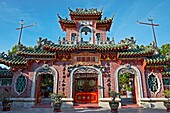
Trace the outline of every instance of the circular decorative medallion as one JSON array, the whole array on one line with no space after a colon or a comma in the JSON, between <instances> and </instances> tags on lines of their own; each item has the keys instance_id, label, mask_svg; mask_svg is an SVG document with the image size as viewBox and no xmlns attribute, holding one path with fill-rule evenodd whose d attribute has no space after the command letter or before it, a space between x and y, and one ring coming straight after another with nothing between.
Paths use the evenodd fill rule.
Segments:
<instances>
[{"instance_id":1,"label":"circular decorative medallion","mask_svg":"<svg viewBox=\"0 0 170 113\"><path fill-rule=\"evenodd\" d=\"M78 86L83 86L84 85L84 81L82 80L78 80Z\"/></svg>"},{"instance_id":2,"label":"circular decorative medallion","mask_svg":"<svg viewBox=\"0 0 170 113\"><path fill-rule=\"evenodd\" d=\"M90 80L89 83L90 86L95 86L96 84L97 83L93 80Z\"/></svg>"}]
</instances>

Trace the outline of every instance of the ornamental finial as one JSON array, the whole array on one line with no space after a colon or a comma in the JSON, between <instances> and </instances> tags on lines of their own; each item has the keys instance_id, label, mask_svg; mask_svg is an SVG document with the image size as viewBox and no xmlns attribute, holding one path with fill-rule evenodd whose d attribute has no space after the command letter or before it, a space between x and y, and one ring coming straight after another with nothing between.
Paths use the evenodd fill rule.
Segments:
<instances>
[{"instance_id":1,"label":"ornamental finial","mask_svg":"<svg viewBox=\"0 0 170 113\"><path fill-rule=\"evenodd\" d=\"M104 8L103 6L100 10L100 12L102 12Z\"/></svg>"},{"instance_id":2,"label":"ornamental finial","mask_svg":"<svg viewBox=\"0 0 170 113\"><path fill-rule=\"evenodd\" d=\"M71 10L69 6L68 8L70 12L73 12L72 8Z\"/></svg>"},{"instance_id":3,"label":"ornamental finial","mask_svg":"<svg viewBox=\"0 0 170 113\"><path fill-rule=\"evenodd\" d=\"M115 15L114 13L111 17L112 21Z\"/></svg>"},{"instance_id":4,"label":"ornamental finial","mask_svg":"<svg viewBox=\"0 0 170 113\"><path fill-rule=\"evenodd\" d=\"M60 15L58 13L57 15L60 20L62 19Z\"/></svg>"}]
</instances>

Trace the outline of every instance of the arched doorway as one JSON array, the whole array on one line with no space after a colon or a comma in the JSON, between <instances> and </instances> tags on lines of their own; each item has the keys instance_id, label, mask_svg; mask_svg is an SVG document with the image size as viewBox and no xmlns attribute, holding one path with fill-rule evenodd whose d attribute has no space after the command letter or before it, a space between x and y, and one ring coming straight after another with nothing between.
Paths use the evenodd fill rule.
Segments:
<instances>
[{"instance_id":1,"label":"arched doorway","mask_svg":"<svg viewBox=\"0 0 170 113\"><path fill-rule=\"evenodd\" d=\"M36 103L45 103L50 101L50 96L54 89L53 90L54 80L54 76L50 71L46 73L42 72L41 74L40 72L36 79Z\"/></svg>"},{"instance_id":2,"label":"arched doorway","mask_svg":"<svg viewBox=\"0 0 170 113\"><path fill-rule=\"evenodd\" d=\"M98 98L102 98L103 96L103 89L99 89L98 86L103 87L102 74L99 69L97 69L92 66L81 66L72 70L71 74L71 78L70 93L70 97L73 98L75 104L76 103L98 103Z\"/></svg>"},{"instance_id":3,"label":"arched doorway","mask_svg":"<svg viewBox=\"0 0 170 113\"><path fill-rule=\"evenodd\" d=\"M34 73L31 92L31 97L34 98L35 98L35 103L50 102L51 102L50 94L53 93L57 93L57 91L58 85L57 87L58 79L58 75L56 69L52 67L47 65L48 64L46 64L41 67L37 68Z\"/></svg>"},{"instance_id":4,"label":"arched doorway","mask_svg":"<svg viewBox=\"0 0 170 113\"><path fill-rule=\"evenodd\" d=\"M127 64L123 66L121 66L119 67L116 72L116 82L115 80L116 86L116 91L121 94L120 96L122 105L127 104L139 104L138 98L143 98L143 92L141 79L141 75L139 70L134 66L132 66L128 64Z\"/></svg>"}]
</instances>

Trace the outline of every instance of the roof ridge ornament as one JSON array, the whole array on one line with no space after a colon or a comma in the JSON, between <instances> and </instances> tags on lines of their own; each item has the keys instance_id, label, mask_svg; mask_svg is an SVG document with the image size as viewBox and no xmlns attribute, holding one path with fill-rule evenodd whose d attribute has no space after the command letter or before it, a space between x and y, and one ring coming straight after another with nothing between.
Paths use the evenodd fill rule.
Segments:
<instances>
[{"instance_id":1,"label":"roof ridge ornament","mask_svg":"<svg viewBox=\"0 0 170 113\"><path fill-rule=\"evenodd\" d=\"M113 19L115 16L115 14L114 14L110 17L113 21Z\"/></svg>"},{"instance_id":2,"label":"roof ridge ornament","mask_svg":"<svg viewBox=\"0 0 170 113\"><path fill-rule=\"evenodd\" d=\"M100 12L102 12L104 8L103 6L100 10Z\"/></svg>"},{"instance_id":3,"label":"roof ridge ornament","mask_svg":"<svg viewBox=\"0 0 170 113\"><path fill-rule=\"evenodd\" d=\"M62 18L58 13L57 15L60 20L62 20Z\"/></svg>"},{"instance_id":4,"label":"roof ridge ornament","mask_svg":"<svg viewBox=\"0 0 170 113\"><path fill-rule=\"evenodd\" d=\"M73 12L73 10L69 7L67 8L70 10L68 11Z\"/></svg>"}]
</instances>

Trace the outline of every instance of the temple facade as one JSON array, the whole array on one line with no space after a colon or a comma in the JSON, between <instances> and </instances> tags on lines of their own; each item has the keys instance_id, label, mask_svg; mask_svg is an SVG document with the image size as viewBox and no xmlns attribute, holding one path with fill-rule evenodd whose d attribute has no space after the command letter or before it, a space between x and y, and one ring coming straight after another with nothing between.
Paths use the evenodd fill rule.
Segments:
<instances>
[{"instance_id":1,"label":"temple facade","mask_svg":"<svg viewBox=\"0 0 170 113\"><path fill-rule=\"evenodd\" d=\"M66 106L73 106L77 103L94 103L104 107L108 106L108 101L110 101L110 92L114 91L124 95L117 98L122 104L124 98L132 98L128 100L142 107L156 107L163 106L163 101L167 99L162 94L163 90L170 88L170 73L165 70L164 66L170 63L170 57L160 55L156 52L154 43L151 44L145 47L140 47L136 44L136 40L132 37L127 38L116 44L112 38L106 36L106 32L110 30L114 17L106 18L108 17L102 18L102 10L92 9L76 9L75 11L69 8L70 19L62 17L58 15L60 25L62 30L66 33L66 37L58 37L58 43L55 43L45 38L40 37L37 41L37 44L32 50L22 44L18 46L18 52L13 55L8 55L4 53L0 53L0 63L9 66L10 70L0 68L0 89L6 88L11 94L15 105L32 106L41 103L49 102L51 93L65 94L66 98L62 98ZM122 84L121 77L127 75L126 77L127 81Z\"/></svg>"}]
</instances>

